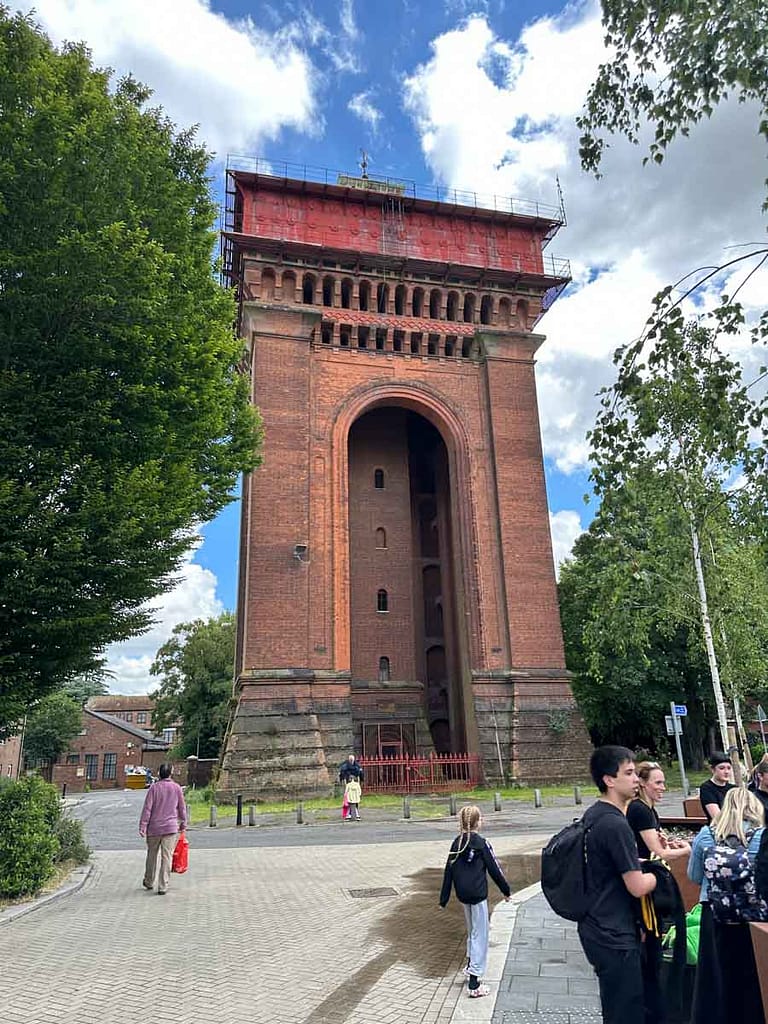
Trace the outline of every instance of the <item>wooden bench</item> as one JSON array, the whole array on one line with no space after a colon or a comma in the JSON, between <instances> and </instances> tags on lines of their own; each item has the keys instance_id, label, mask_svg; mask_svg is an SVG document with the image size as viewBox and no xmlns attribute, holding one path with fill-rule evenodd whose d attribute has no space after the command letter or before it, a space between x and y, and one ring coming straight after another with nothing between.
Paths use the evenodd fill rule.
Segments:
<instances>
[{"instance_id":1,"label":"wooden bench","mask_svg":"<svg viewBox=\"0 0 768 1024\"><path fill-rule=\"evenodd\" d=\"M683 802L684 816L660 816L660 822L662 826L683 827L687 827L697 830L707 824L707 820L698 797L687 797Z\"/></svg>"}]
</instances>

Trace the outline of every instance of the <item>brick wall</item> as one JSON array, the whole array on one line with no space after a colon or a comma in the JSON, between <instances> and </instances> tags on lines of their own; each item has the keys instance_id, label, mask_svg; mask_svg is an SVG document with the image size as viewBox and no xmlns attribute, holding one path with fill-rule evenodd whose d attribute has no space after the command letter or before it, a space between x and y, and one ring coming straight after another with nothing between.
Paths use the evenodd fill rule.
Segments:
<instances>
[{"instance_id":1,"label":"brick wall","mask_svg":"<svg viewBox=\"0 0 768 1024\"><path fill-rule=\"evenodd\" d=\"M160 764L168 758L165 751L142 751L142 740L124 731L117 726L83 712L83 732L71 742L68 753L62 755L52 769L52 783L58 786L66 785L69 792L83 791L87 783L90 789L124 788L126 766L148 766L155 775ZM88 765L87 754L95 758L96 778L87 778ZM114 777L105 777L105 764L108 768L111 759L105 755L114 755Z\"/></svg>"},{"instance_id":2,"label":"brick wall","mask_svg":"<svg viewBox=\"0 0 768 1024\"><path fill-rule=\"evenodd\" d=\"M0 776L12 778L17 778L21 743L21 736L13 736L0 743Z\"/></svg>"}]
</instances>

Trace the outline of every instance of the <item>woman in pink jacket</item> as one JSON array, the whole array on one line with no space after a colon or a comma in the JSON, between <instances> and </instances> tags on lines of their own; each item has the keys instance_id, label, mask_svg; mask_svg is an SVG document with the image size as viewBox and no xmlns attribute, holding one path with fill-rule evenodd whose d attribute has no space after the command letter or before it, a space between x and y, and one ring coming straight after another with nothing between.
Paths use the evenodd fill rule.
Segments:
<instances>
[{"instance_id":1,"label":"woman in pink jacket","mask_svg":"<svg viewBox=\"0 0 768 1024\"><path fill-rule=\"evenodd\" d=\"M157 893L162 896L166 893L170 879L173 853L179 833L185 830L187 822L185 801L182 789L172 778L172 766L166 763L160 766L158 780L147 790L139 825L139 833L142 838L146 836L147 853L143 885L146 890L153 890L157 873L158 852L161 855Z\"/></svg>"}]
</instances>

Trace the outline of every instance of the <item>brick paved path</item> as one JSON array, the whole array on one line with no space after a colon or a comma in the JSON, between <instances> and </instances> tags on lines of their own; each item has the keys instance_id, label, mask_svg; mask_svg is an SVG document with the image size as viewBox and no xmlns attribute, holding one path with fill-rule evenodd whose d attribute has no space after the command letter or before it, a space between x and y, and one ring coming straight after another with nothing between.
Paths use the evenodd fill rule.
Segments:
<instances>
[{"instance_id":1,"label":"brick paved path","mask_svg":"<svg viewBox=\"0 0 768 1024\"><path fill-rule=\"evenodd\" d=\"M445 1024L453 1018L473 1019L482 1001L467 1001L460 973L464 945L463 918L455 900L442 912L436 903L447 844L443 841L352 846L191 850L189 873L173 879L170 893L162 899L140 888L143 854L139 851L97 853L94 871L81 891L0 928L0 1014L3 1024L225 1024ZM527 835L519 839L496 840L498 855L540 848L543 838ZM351 899L347 889L394 886L401 895L372 899ZM490 1018L491 1005L477 1019Z\"/></svg>"},{"instance_id":2,"label":"brick paved path","mask_svg":"<svg viewBox=\"0 0 768 1024\"><path fill-rule=\"evenodd\" d=\"M494 1024L599 1024L602 1019L596 978L582 951L574 924L557 917L551 910L540 892L512 909L511 941L498 986L498 993L491 1020ZM502 935L507 907L495 911L493 923L496 934Z\"/></svg>"}]
</instances>

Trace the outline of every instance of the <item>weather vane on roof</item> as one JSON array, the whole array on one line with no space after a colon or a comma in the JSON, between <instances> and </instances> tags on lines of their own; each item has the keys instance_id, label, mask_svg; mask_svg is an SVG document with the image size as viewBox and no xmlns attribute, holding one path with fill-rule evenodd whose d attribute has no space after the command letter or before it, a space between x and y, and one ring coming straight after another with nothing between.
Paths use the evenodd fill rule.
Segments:
<instances>
[{"instance_id":1,"label":"weather vane on roof","mask_svg":"<svg viewBox=\"0 0 768 1024\"><path fill-rule=\"evenodd\" d=\"M368 155L364 149L360 149L361 157L359 164L361 170L363 179L367 179L368 159Z\"/></svg>"}]
</instances>

